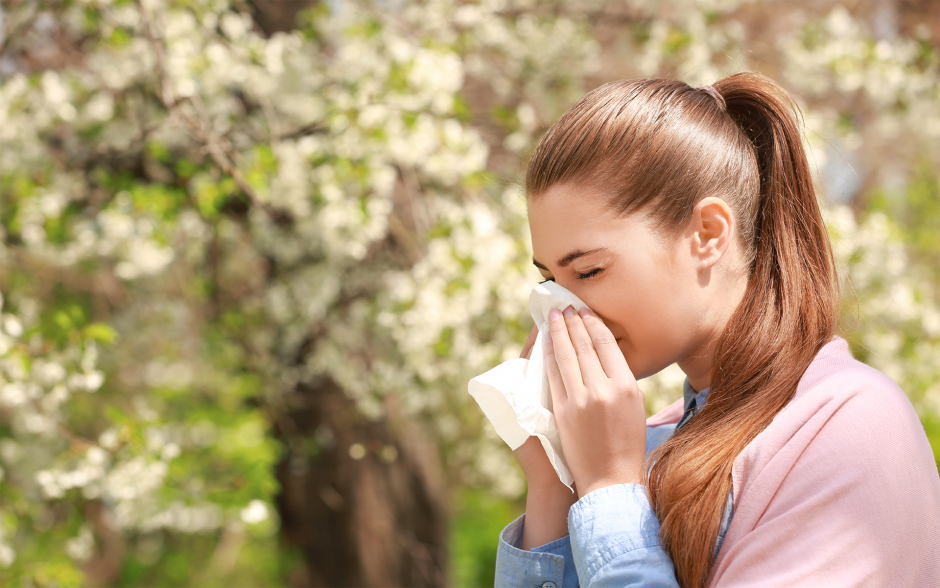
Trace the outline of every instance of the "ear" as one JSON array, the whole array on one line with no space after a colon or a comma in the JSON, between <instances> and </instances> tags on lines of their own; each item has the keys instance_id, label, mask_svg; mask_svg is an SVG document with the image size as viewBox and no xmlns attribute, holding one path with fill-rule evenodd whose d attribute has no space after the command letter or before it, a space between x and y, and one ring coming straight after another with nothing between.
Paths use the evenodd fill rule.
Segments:
<instances>
[{"instance_id":1,"label":"ear","mask_svg":"<svg viewBox=\"0 0 940 588\"><path fill-rule=\"evenodd\" d=\"M730 207L724 200L718 197L710 196L698 202L694 208L691 222L693 255L697 258L700 270L714 267L730 248L735 228L735 219Z\"/></svg>"}]
</instances>

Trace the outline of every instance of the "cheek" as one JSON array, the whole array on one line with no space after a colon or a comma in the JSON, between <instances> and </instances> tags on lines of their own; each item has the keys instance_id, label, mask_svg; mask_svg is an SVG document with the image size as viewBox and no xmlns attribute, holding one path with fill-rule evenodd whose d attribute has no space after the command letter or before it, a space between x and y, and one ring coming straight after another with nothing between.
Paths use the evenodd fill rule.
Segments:
<instances>
[{"instance_id":1,"label":"cheek","mask_svg":"<svg viewBox=\"0 0 940 588\"><path fill-rule=\"evenodd\" d=\"M620 327L614 334L620 336L627 335L620 342L620 348L630 363L647 376L664 368L663 362L672 363L667 361L688 334L692 327L678 311L675 295L666 288L647 287L636 289L624 298L624 304L609 318Z\"/></svg>"},{"instance_id":2,"label":"cheek","mask_svg":"<svg viewBox=\"0 0 940 588\"><path fill-rule=\"evenodd\" d=\"M636 282L617 275L616 279L606 280L591 287L579 288L578 295L592 311L600 317L615 337L622 338L632 337L635 332L645 330L646 316L650 314L650 302L657 299L656 292L651 291L649 284Z\"/></svg>"},{"instance_id":3,"label":"cheek","mask_svg":"<svg viewBox=\"0 0 940 588\"><path fill-rule=\"evenodd\" d=\"M636 311L632 313L632 325L633 333L637 341L652 352L659 353L667 352L670 347L676 344L677 340L684 338L693 326L685 315L682 306L675 292L668 288L648 290L637 304Z\"/></svg>"}]
</instances>

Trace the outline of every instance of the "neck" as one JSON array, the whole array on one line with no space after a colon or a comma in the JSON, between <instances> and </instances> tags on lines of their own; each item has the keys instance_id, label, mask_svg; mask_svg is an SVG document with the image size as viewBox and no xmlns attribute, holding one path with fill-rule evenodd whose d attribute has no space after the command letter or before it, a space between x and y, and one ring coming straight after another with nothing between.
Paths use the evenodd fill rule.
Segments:
<instances>
[{"instance_id":1,"label":"neck","mask_svg":"<svg viewBox=\"0 0 940 588\"><path fill-rule=\"evenodd\" d=\"M727 280L724 285L713 292L706 292L705 295L710 297L700 333L693 342L691 350L678 364L688 378L691 386L697 393L711 386L717 345L729 321L743 298L747 288L747 278L742 274L733 279Z\"/></svg>"}]
</instances>

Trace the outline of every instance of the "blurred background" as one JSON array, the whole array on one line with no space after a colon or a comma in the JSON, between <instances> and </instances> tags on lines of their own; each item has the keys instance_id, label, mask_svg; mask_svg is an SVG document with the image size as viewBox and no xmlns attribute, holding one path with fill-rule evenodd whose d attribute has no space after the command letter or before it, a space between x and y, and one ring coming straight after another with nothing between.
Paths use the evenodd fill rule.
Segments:
<instances>
[{"instance_id":1,"label":"blurred background","mask_svg":"<svg viewBox=\"0 0 940 588\"><path fill-rule=\"evenodd\" d=\"M608 80L668 76L701 86L743 69L762 72L788 88L804 110L806 140L845 283L843 333L857 357L893 377L909 395L935 448L940 444L940 3L931 1L539 0L2 0L0 18L0 584L14 586L492 586L498 532L524 509L525 479L467 391L468 379L519 353L530 327L527 296L535 281L521 186L526 158L548 125L585 92ZM642 382L651 413L681 396L682 375L675 366Z\"/></svg>"}]
</instances>

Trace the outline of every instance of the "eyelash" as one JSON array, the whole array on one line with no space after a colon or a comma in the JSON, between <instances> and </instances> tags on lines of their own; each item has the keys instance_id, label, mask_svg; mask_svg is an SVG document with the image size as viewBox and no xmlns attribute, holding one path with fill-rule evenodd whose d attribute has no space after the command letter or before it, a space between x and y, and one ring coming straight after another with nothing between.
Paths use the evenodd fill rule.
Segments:
<instances>
[{"instance_id":1,"label":"eyelash","mask_svg":"<svg viewBox=\"0 0 940 588\"><path fill-rule=\"evenodd\" d=\"M592 270L583 274L579 274L575 279L588 279L595 276L603 271L603 268L596 268Z\"/></svg>"},{"instance_id":2,"label":"eyelash","mask_svg":"<svg viewBox=\"0 0 940 588\"><path fill-rule=\"evenodd\" d=\"M582 274L578 274L575 279L588 279L595 276L603 271L603 268L597 268ZM549 278L538 283L542 284L549 281L554 281L554 278Z\"/></svg>"}]
</instances>

